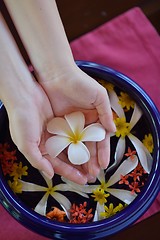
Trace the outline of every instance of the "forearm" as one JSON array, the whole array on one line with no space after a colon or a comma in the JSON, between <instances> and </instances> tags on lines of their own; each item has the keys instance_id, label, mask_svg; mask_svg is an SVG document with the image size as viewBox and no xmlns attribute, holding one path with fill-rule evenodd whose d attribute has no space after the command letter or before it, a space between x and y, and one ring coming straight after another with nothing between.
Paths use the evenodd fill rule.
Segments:
<instances>
[{"instance_id":1,"label":"forearm","mask_svg":"<svg viewBox=\"0 0 160 240\"><path fill-rule=\"evenodd\" d=\"M20 54L15 42L3 18L1 14L0 15L0 56L1 60L0 69L0 98L3 102L7 109L8 110L15 107L18 103L21 104L26 101L28 95L27 92L32 90L30 85L31 85L30 81L28 81L30 77L30 74L25 64L23 59Z\"/></svg>"},{"instance_id":2,"label":"forearm","mask_svg":"<svg viewBox=\"0 0 160 240\"><path fill-rule=\"evenodd\" d=\"M17 0L5 0L5 2L13 20L20 35L36 71L40 76L42 80L51 75L51 77L57 77L52 75L57 74L58 70L65 67L69 67L74 65L74 61L64 29L58 12L55 0L23 0L25 1Z\"/></svg>"}]
</instances>

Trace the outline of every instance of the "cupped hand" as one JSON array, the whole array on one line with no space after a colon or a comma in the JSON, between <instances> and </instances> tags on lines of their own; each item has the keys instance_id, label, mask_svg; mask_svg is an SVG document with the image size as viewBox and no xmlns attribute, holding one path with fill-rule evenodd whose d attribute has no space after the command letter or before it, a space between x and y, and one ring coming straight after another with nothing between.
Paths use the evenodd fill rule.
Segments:
<instances>
[{"instance_id":1,"label":"cupped hand","mask_svg":"<svg viewBox=\"0 0 160 240\"><path fill-rule=\"evenodd\" d=\"M63 153L59 158L52 159L46 154L44 145L48 136L46 125L49 119L53 118L53 112L49 100L41 86L34 80L32 80L32 85L29 90L24 92L24 99L17 104L13 109L8 112L9 118L11 136L14 142L22 153L31 164L34 167L38 169L44 173L47 177L52 178L55 172L71 180L81 184L86 183L86 176L82 172L70 165L66 163L66 157Z\"/></svg>"},{"instance_id":2,"label":"cupped hand","mask_svg":"<svg viewBox=\"0 0 160 240\"><path fill-rule=\"evenodd\" d=\"M41 81L41 78L39 81L44 90L49 98L52 108L54 112L55 116L63 116L66 114L76 111L82 111L85 115L86 120L86 124L94 123L98 121L103 125L106 130L106 135L105 139L98 143L88 142L86 144L90 152L91 157L89 161L82 166L85 171L91 176L96 177L98 174L101 168L105 169L108 165L110 160L110 133L116 131L112 116L109 99L106 90L95 80L86 74L82 71L75 65L73 68L66 69L61 71L52 79L52 78Z\"/></svg>"}]
</instances>

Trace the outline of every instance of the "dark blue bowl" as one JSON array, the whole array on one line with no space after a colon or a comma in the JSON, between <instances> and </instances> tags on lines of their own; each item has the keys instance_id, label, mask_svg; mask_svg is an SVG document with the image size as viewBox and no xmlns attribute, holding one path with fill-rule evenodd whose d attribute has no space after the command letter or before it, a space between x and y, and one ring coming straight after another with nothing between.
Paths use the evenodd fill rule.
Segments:
<instances>
[{"instance_id":1,"label":"dark blue bowl","mask_svg":"<svg viewBox=\"0 0 160 240\"><path fill-rule=\"evenodd\" d=\"M12 191L9 187L0 167L0 202L9 213L19 222L29 229L47 237L57 239L91 239L100 239L114 234L124 229L136 221L150 206L159 192L160 188L160 115L155 105L143 89L132 80L126 76L108 67L89 62L81 61L77 61L77 65L85 72L92 77L104 79L123 89L131 95L134 98L141 108L146 118L149 123L154 142L153 165L147 181L141 192L129 206L122 211L110 218L92 223L80 224L75 225L66 223L54 222L38 214L25 205ZM1 132L6 122L7 117L5 109L1 103L0 105L0 130Z\"/></svg>"}]
</instances>

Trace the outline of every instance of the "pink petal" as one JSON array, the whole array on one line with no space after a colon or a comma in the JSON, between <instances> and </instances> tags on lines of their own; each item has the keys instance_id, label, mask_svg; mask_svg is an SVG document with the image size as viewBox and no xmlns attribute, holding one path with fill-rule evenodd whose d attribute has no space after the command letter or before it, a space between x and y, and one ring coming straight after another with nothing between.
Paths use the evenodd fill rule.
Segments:
<instances>
[{"instance_id":1,"label":"pink petal","mask_svg":"<svg viewBox=\"0 0 160 240\"><path fill-rule=\"evenodd\" d=\"M90 155L89 151L85 145L81 142L79 142L75 144L74 143L70 144L69 148L68 149L68 157L71 163L75 164L76 165L80 165L85 163L90 159Z\"/></svg>"},{"instance_id":2,"label":"pink petal","mask_svg":"<svg viewBox=\"0 0 160 240\"><path fill-rule=\"evenodd\" d=\"M57 134L63 136L67 136L72 134L72 131L67 122L65 119L59 117L55 117L57 118L53 118L47 125L47 128L48 132L49 132L53 134Z\"/></svg>"},{"instance_id":3,"label":"pink petal","mask_svg":"<svg viewBox=\"0 0 160 240\"><path fill-rule=\"evenodd\" d=\"M81 112L75 112L65 115L65 118L73 132L74 133L81 133L84 127L85 123L85 118L83 113Z\"/></svg>"},{"instance_id":4,"label":"pink petal","mask_svg":"<svg viewBox=\"0 0 160 240\"><path fill-rule=\"evenodd\" d=\"M102 141L105 137L106 133L105 130L102 125L98 123L93 123L95 124L92 124L88 126L83 130L82 135L82 141Z\"/></svg>"},{"instance_id":5,"label":"pink petal","mask_svg":"<svg viewBox=\"0 0 160 240\"><path fill-rule=\"evenodd\" d=\"M45 145L47 153L52 157L54 158L60 154L70 143L69 138L62 136L54 136L52 137L47 140Z\"/></svg>"}]
</instances>

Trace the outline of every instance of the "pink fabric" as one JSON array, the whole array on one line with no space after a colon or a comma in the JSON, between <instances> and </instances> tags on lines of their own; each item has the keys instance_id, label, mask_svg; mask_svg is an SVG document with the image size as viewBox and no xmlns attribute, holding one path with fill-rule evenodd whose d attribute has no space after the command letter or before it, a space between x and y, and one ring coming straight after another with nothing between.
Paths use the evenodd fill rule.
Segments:
<instances>
[{"instance_id":1,"label":"pink fabric","mask_svg":"<svg viewBox=\"0 0 160 240\"><path fill-rule=\"evenodd\" d=\"M85 35L71 43L71 47L76 60L84 60L93 61L97 63L104 64L117 70L129 76L142 86L154 101L160 110L160 38L158 34L139 8L134 8L120 16L105 24L93 31ZM21 225L15 220L0 206L0 239L3 240L7 239L10 240L18 240L16 239L25 240L31 239L38 240L46 240L48 239L32 232ZM160 210L160 193L152 205L139 221Z\"/></svg>"},{"instance_id":2,"label":"pink fabric","mask_svg":"<svg viewBox=\"0 0 160 240\"><path fill-rule=\"evenodd\" d=\"M71 46L74 56L76 60L80 60L93 61L97 63L106 65L115 69L125 74L130 77L138 83L151 97L159 108L160 110L160 37L156 31L148 20L139 8L134 8L125 13L109 22L103 25L91 32L72 42Z\"/></svg>"}]
</instances>

